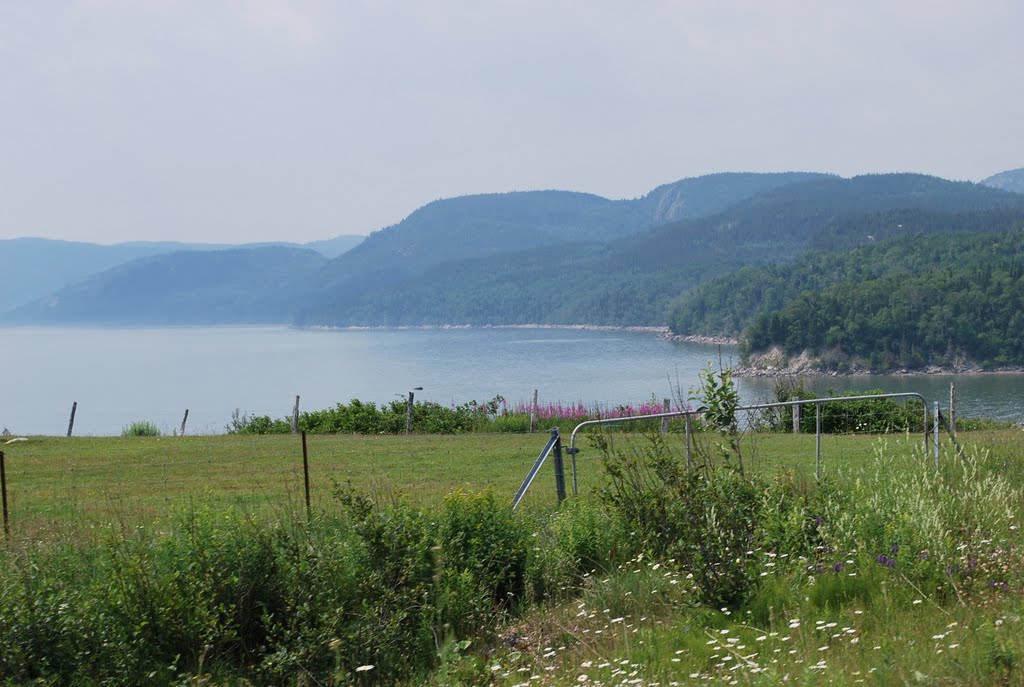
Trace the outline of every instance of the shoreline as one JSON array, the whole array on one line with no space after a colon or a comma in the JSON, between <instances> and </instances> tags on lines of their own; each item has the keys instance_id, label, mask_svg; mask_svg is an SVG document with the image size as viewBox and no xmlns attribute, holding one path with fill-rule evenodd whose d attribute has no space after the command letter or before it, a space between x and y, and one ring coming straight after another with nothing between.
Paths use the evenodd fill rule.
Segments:
<instances>
[{"instance_id":1,"label":"shoreline","mask_svg":"<svg viewBox=\"0 0 1024 687\"><path fill-rule=\"evenodd\" d=\"M904 368L875 372L861 366L855 366L845 371L816 369L811 358L801 356L785 365L779 365L779 358L771 359L771 353L762 355L766 366L750 365L733 367L733 376L747 378L776 378L797 376L816 377L853 377L890 376L973 375L983 376L1024 374L1024 366L1008 366L986 370L977 365L969 364L954 366L931 366L921 369L910 369ZM320 331L398 331L421 330L425 331L494 330L553 330L576 331L617 331L651 333L666 341L714 346L738 346L739 342L735 337L673 334L668 326L635 326L579 324L550 324L531 323L527 324L483 324L395 325L310 326L293 328Z\"/></svg>"},{"instance_id":2,"label":"shoreline","mask_svg":"<svg viewBox=\"0 0 1024 687\"><path fill-rule=\"evenodd\" d=\"M629 326L578 324L567 325L563 324L486 324L482 325L468 324L442 324L440 325L358 325L342 326L320 325L294 328L324 331L364 331L409 330L479 330L496 329L541 330L596 331L625 331L669 335L669 328L665 326Z\"/></svg>"},{"instance_id":3,"label":"shoreline","mask_svg":"<svg viewBox=\"0 0 1024 687\"><path fill-rule=\"evenodd\" d=\"M959 364L949 365L930 365L920 369L898 368L875 372L865 366L863 358L845 362L850 366L846 370L820 369L823 358L816 357L807 350L795 357L789 357L777 346L765 352L751 355L750 364L736 368L733 374L738 377L785 377L796 376L819 377L861 377L881 375L898 376L977 375L1024 374L1024 366L1005 366L986 370L976 363L965 361ZM833 363L842 359L832 358Z\"/></svg>"}]
</instances>

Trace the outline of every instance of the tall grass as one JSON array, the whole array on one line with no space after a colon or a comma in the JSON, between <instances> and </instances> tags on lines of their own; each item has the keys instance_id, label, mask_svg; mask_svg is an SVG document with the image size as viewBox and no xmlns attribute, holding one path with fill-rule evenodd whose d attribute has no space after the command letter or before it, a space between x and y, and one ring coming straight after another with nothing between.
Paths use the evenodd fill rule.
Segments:
<instances>
[{"instance_id":1,"label":"tall grass","mask_svg":"<svg viewBox=\"0 0 1024 687\"><path fill-rule=\"evenodd\" d=\"M726 459L692 466L661 436L633 439L620 434L603 456L604 488L556 508L513 514L504 495L456 490L443 500L423 503L361 487L339 487L308 522L303 511L250 512L240 508L190 506L171 519L144 525L116 519L87 538L19 539L0 548L0 679L5 684L453 684L781 684L1019 684L1024 650L1024 559L1019 523L1024 514L1024 471L1014 436L988 450L976 448L935 468L915 442L877 441L870 457L834 468L823 482L789 471L740 472Z\"/></svg>"}]
</instances>

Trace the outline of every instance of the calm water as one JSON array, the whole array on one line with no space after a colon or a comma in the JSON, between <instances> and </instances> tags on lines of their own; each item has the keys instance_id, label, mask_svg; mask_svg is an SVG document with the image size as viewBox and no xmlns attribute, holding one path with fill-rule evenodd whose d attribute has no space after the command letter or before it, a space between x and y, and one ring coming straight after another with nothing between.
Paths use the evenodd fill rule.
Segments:
<instances>
[{"instance_id":1,"label":"calm water","mask_svg":"<svg viewBox=\"0 0 1024 687\"><path fill-rule=\"evenodd\" d=\"M77 400L76 435L114 435L133 420L151 420L168 433L179 427L185 408L189 408L188 433L222 433L234 409L253 414L289 417L295 395L300 395L303 410L323 408L355 398L386 403L419 386L416 398L446 404L489 399L499 393L511 402L527 401L536 387L542 403L558 401L608 406L668 397L686 397L708 362L736 362L735 348L666 342L653 334L636 332L523 329L307 331L278 327L196 327L120 329L0 327L0 360L4 361L0 387L0 426L21 434L65 434L72 402ZM889 391L918 391L930 400L948 401L950 380L956 379L961 415L1023 420L1024 375L977 375L973 376L832 378L816 383L822 391L879 388ZM745 401L756 402L771 396L771 379L741 379L738 386Z\"/></svg>"}]
</instances>

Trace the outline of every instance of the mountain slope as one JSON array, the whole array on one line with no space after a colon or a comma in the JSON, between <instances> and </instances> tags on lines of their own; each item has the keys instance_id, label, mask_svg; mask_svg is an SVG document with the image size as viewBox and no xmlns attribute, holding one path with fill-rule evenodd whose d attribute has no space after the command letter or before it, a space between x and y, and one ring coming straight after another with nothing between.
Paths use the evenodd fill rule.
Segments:
<instances>
[{"instance_id":1,"label":"mountain slope","mask_svg":"<svg viewBox=\"0 0 1024 687\"><path fill-rule=\"evenodd\" d=\"M717 215L677 222L615 241L582 243L436 263L414 275L391 273L389 281L355 291L320 294L321 303L298 316L298 324L373 325L526 323L656 325L668 323L668 304L683 291L711 278L753 264L793 259L809 247L829 226L842 226L841 236L862 232L857 219L895 210L921 208L931 212L1024 207L1022 197L992 189L919 175L874 175L847 179L830 177L777 187L737 203Z\"/></svg>"},{"instance_id":2,"label":"mountain slope","mask_svg":"<svg viewBox=\"0 0 1024 687\"><path fill-rule=\"evenodd\" d=\"M20 323L191 324L282 323L290 321L291 315L309 287L311 278L327 263L326 258L311 250L282 247L264 247L215 251L183 251L139 259L102 272L11 312L7 320Z\"/></svg>"},{"instance_id":3,"label":"mountain slope","mask_svg":"<svg viewBox=\"0 0 1024 687\"><path fill-rule=\"evenodd\" d=\"M229 244L201 244L174 242L129 242L111 245L32 238L0 240L0 272L4 277L0 292L0 313L31 302L92 275L139 258L181 251L206 251L239 248L253 248L273 245L310 248L329 258L335 258L362 242L365 236L343 236L304 245L279 243L235 245Z\"/></svg>"},{"instance_id":4,"label":"mountain slope","mask_svg":"<svg viewBox=\"0 0 1024 687\"><path fill-rule=\"evenodd\" d=\"M750 266L711 280L683 294L671 304L669 323L673 333L715 336L737 336L762 313L779 310L798 292L824 290L845 278L876 278L892 268L891 258L881 259L872 246L890 246L885 240L911 237L925 248L930 244L932 235L944 233L973 234L1024 230L1024 208L960 213L938 213L919 210L899 210L843 218L827 226L810 244L813 250L801 256L791 263ZM853 248L864 245L863 264L851 264L844 252L825 252L832 250Z\"/></svg>"},{"instance_id":5,"label":"mountain slope","mask_svg":"<svg viewBox=\"0 0 1024 687\"><path fill-rule=\"evenodd\" d=\"M413 279L422 282L423 276L462 260L472 260L562 245L612 241L640 233L668 218L697 218L715 212L769 189L828 176L810 173L755 174L751 173L728 173L683 180L657 188L640 199L615 201L588 194L559 191L542 191L480 195L441 200L420 208L400 223L370 235L366 241L325 268L316 302L297 316L298 321L309 324L337 324L349 321L351 309L363 310L361 303ZM393 313L380 313L386 322L402 318Z\"/></svg>"},{"instance_id":6,"label":"mountain slope","mask_svg":"<svg viewBox=\"0 0 1024 687\"><path fill-rule=\"evenodd\" d=\"M990 187L1016 193L1024 194L1024 168L1020 168L999 173L981 181L980 184Z\"/></svg>"},{"instance_id":7,"label":"mountain slope","mask_svg":"<svg viewBox=\"0 0 1024 687\"><path fill-rule=\"evenodd\" d=\"M935 235L923 242L919 236L894 238L882 243L831 256L815 264L804 263L791 267L808 275L804 289L788 293L783 308L762 312L743 334L743 355L762 353L776 346L788 355L809 354L823 367L842 370L863 365L877 372L900 368L916 369L934 365L956 367L975 364L990 368L1024 363L1024 231L996 233Z\"/></svg>"}]
</instances>

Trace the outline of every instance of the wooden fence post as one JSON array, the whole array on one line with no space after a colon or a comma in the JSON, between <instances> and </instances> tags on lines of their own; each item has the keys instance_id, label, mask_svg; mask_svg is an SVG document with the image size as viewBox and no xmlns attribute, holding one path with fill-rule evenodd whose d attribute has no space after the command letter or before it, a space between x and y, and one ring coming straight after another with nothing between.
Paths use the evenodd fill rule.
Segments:
<instances>
[{"instance_id":1,"label":"wooden fence post","mask_svg":"<svg viewBox=\"0 0 1024 687\"><path fill-rule=\"evenodd\" d=\"M661 429L661 434L668 434L669 430L669 419L670 418L666 417L662 418ZM666 413L672 412L671 411L670 399L663 399L663 412Z\"/></svg>"},{"instance_id":2,"label":"wooden fence post","mask_svg":"<svg viewBox=\"0 0 1024 687\"><path fill-rule=\"evenodd\" d=\"M534 388L533 392L530 413L530 433L536 433L538 428L538 390Z\"/></svg>"},{"instance_id":3,"label":"wooden fence post","mask_svg":"<svg viewBox=\"0 0 1024 687\"><path fill-rule=\"evenodd\" d=\"M406 436L407 435L411 434L413 425L414 405L414 392L409 390L407 398Z\"/></svg>"},{"instance_id":4,"label":"wooden fence post","mask_svg":"<svg viewBox=\"0 0 1024 687\"><path fill-rule=\"evenodd\" d=\"M297 435L298 431L299 408L300 396L296 394L295 401L293 408L292 421L292 433Z\"/></svg>"},{"instance_id":5,"label":"wooden fence post","mask_svg":"<svg viewBox=\"0 0 1024 687\"><path fill-rule=\"evenodd\" d=\"M180 432L180 436L184 436L185 434L186 423L188 418L189 411L186 407L181 425Z\"/></svg>"},{"instance_id":6,"label":"wooden fence post","mask_svg":"<svg viewBox=\"0 0 1024 687\"><path fill-rule=\"evenodd\" d=\"M72 436L73 427L77 408L77 401L75 401L72 406L68 428L67 432L67 436L70 437Z\"/></svg>"}]
</instances>

